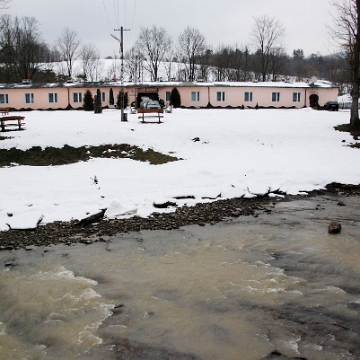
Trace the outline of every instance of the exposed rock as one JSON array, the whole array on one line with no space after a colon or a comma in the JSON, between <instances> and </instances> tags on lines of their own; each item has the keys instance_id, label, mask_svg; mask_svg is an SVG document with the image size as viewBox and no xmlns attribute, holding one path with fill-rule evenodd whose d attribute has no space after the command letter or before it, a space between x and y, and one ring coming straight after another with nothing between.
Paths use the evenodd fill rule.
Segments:
<instances>
[{"instance_id":1,"label":"exposed rock","mask_svg":"<svg viewBox=\"0 0 360 360\"><path fill-rule=\"evenodd\" d=\"M81 239L79 242L84 244L89 245L93 243L93 241L89 239Z\"/></svg>"},{"instance_id":2,"label":"exposed rock","mask_svg":"<svg viewBox=\"0 0 360 360\"><path fill-rule=\"evenodd\" d=\"M42 225L30 230L11 230L0 232L0 250L9 250L34 246L45 246L60 244L69 245L80 242L88 245L95 241L99 241L105 237L113 236L120 233L135 232L146 230L170 230L179 228L183 226L196 224L200 226L217 223L226 218L232 217L253 215L257 211L264 208L264 204L270 200L266 197L260 197L248 199L238 198L218 200L210 203L199 203L194 206L187 206L177 207L175 211L171 213L161 213L155 212L146 218L135 216L125 219L116 219L112 220L104 219L102 211L97 214L93 215L81 220L73 220L69 222L62 222L58 221L51 223ZM98 236L98 240L93 239Z\"/></svg>"},{"instance_id":3,"label":"exposed rock","mask_svg":"<svg viewBox=\"0 0 360 360\"><path fill-rule=\"evenodd\" d=\"M231 214L232 217L238 217L242 214L238 211L233 211Z\"/></svg>"},{"instance_id":4,"label":"exposed rock","mask_svg":"<svg viewBox=\"0 0 360 360\"><path fill-rule=\"evenodd\" d=\"M99 220L100 219L102 219L105 213L106 209L104 209L97 213L89 216L79 221L80 222L76 225L79 226L85 226L89 224L93 223Z\"/></svg>"},{"instance_id":5,"label":"exposed rock","mask_svg":"<svg viewBox=\"0 0 360 360\"><path fill-rule=\"evenodd\" d=\"M274 350L268 356L261 358L264 360L276 359L277 360L288 360L293 359L302 360L306 360L306 358L302 357L289 357L284 355L280 352L276 350Z\"/></svg>"},{"instance_id":6,"label":"exposed rock","mask_svg":"<svg viewBox=\"0 0 360 360\"><path fill-rule=\"evenodd\" d=\"M328 232L331 234L337 234L341 232L341 224L339 222L335 221L331 222L328 228Z\"/></svg>"},{"instance_id":7,"label":"exposed rock","mask_svg":"<svg viewBox=\"0 0 360 360\"><path fill-rule=\"evenodd\" d=\"M153 206L156 208L162 208L175 207L178 205L174 202L166 201L168 202L162 203L158 203L160 204L154 203L153 202Z\"/></svg>"},{"instance_id":8,"label":"exposed rock","mask_svg":"<svg viewBox=\"0 0 360 360\"><path fill-rule=\"evenodd\" d=\"M6 266L4 267L16 266L16 264L14 260L8 260L10 261L6 261L4 265Z\"/></svg>"},{"instance_id":9,"label":"exposed rock","mask_svg":"<svg viewBox=\"0 0 360 360\"><path fill-rule=\"evenodd\" d=\"M10 230L0 232L0 250L14 250L34 246L47 246L59 244L71 245L80 241L87 245L97 241L108 241L103 238L123 233L134 232L145 230L168 230L177 229L184 226L196 224L202 226L209 224L213 225L226 219L251 215L257 218L261 211L270 210L274 200L265 195L252 198L243 198L221 199L208 203L199 203L194 206L185 205L177 208L172 213L161 213L155 212L146 218L135 216L125 219L117 219L111 220L103 218L102 211L97 214L88 217L82 220L73 220L69 222L62 222L58 221L42 225L30 230ZM331 190L337 191L338 196L340 189L347 194L353 194L354 188L349 186L342 187L338 184L332 184ZM299 199L295 196L285 195L278 202L288 201L292 199ZM329 227L329 232L333 233L333 226ZM340 224L334 228L342 229Z\"/></svg>"}]
</instances>

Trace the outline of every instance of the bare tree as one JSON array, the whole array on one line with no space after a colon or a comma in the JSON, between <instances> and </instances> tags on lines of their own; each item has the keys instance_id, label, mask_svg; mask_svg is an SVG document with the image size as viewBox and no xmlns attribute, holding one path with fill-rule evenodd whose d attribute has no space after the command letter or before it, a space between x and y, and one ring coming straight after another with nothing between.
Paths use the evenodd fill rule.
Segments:
<instances>
[{"instance_id":1,"label":"bare tree","mask_svg":"<svg viewBox=\"0 0 360 360\"><path fill-rule=\"evenodd\" d=\"M270 56L270 65L269 63L272 79L271 77L272 81L276 81L278 80L278 76L284 75L284 69L287 58L287 56L283 48L281 47L275 47L271 49Z\"/></svg>"},{"instance_id":2,"label":"bare tree","mask_svg":"<svg viewBox=\"0 0 360 360\"><path fill-rule=\"evenodd\" d=\"M83 74L88 81L94 81L98 80L99 67L100 68L101 67L100 54L99 50L95 48L92 44L87 44L83 46L82 46L79 52L79 56L82 61Z\"/></svg>"},{"instance_id":3,"label":"bare tree","mask_svg":"<svg viewBox=\"0 0 360 360\"><path fill-rule=\"evenodd\" d=\"M166 59L165 60L164 66L166 74L167 80L170 81L171 81L171 79L175 77L173 73L174 71L173 67L174 51L172 50L170 50Z\"/></svg>"},{"instance_id":4,"label":"bare tree","mask_svg":"<svg viewBox=\"0 0 360 360\"><path fill-rule=\"evenodd\" d=\"M38 28L38 22L34 17L13 18L7 14L0 17L0 48L1 62L5 65L10 75L12 72L14 77L19 77L22 79L32 79L33 75L39 70L39 63L45 61L49 50L47 46L41 38Z\"/></svg>"},{"instance_id":5,"label":"bare tree","mask_svg":"<svg viewBox=\"0 0 360 360\"><path fill-rule=\"evenodd\" d=\"M9 7L10 2L11 4L11 0L0 0L0 10L4 9L8 9Z\"/></svg>"},{"instance_id":6,"label":"bare tree","mask_svg":"<svg viewBox=\"0 0 360 360\"><path fill-rule=\"evenodd\" d=\"M179 37L178 42L178 49L179 55L185 67L186 74L189 81L194 81L196 72L196 63L204 53L205 49L205 38L198 29L187 27L184 31Z\"/></svg>"},{"instance_id":7,"label":"bare tree","mask_svg":"<svg viewBox=\"0 0 360 360\"><path fill-rule=\"evenodd\" d=\"M254 17L255 23L252 29L250 34L253 40L254 44L257 48L259 52L261 61L261 71L262 81L266 81L272 50L275 47L281 47L281 42L284 36L285 32L283 25L279 21L274 18L269 18L267 15L259 17Z\"/></svg>"},{"instance_id":8,"label":"bare tree","mask_svg":"<svg viewBox=\"0 0 360 360\"><path fill-rule=\"evenodd\" d=\"M144 60L143 56L140 52L140 50L137 46L133 46L125 55L126 63L126 71L128 72L129 76L134 82L138 82L139 80L143 78L141 70L142 71L143 70L141 65Z\"/></svg>"},{"instance_id":9,"label":"bare tree","mask_svg":"<svg viewBox=\"0 0 360 360\"><path fill-rule=\"evenodd\" d=\"M203 54L204 55L200 56L199 63L200 68L199 69L199 77L204 81L208 81L210 71L211 67L210 67L212 62L213 54L213 50L211 49L206 49L203 53Z\"/></svg>"},{"instance_id":10,"label":"bare tree","mask_svg":"<svg viewBox=\"0 0 360 360\"><path fill-rule=\"evenodd\" d=\"M67 27L63 29L63 30L60 36L57 41L58 47L63 60L67 63L67 69L69 78L71 78L73 69L73 63L76 58L78 50L80 44L80 40L77 37L76 31L71 30Z\"/></svg>"},{"instance_id":11,"label":"bare tree","mask_svg":"<svg viewBox=\"0 0 360 360\"><path fill-rule=\"evenodd\" d=\"M233 51L230 46L220 45L213 55L213 71L216 81L230 81L230 73L232 70L232 59Z\"/></svg>"},{"instance_id":12,"label":"bare tree","mask_svg":"<svg viewBox=\"0 0 360 360\"><path fill-rule=\"evenodd\" d=\"M166 54L170 51L172 43L171 40L166 31L165 28L161 27L159 28L154 25L151 29L147 28L142 28L137 43L137 47L139 48L143 58L145 59L146 66L151 76L151 81L157 81L159 74L158 74L161 61L165 58Z\"/></svg>"},{"instance_id":13,"label":"bare tree","mask_svg":"<svg viewBox=\"0 0 360 360\"><path fill-rule=\"evenodd\" d=\"M336 9L336 14L333 18L334 26L331 31L332 38L336 40L345 53L348 62L350 66L350 76L352 88L351 90L352 102L350 118L350 124L355 127L360 127L359 112L359 107L358 103L360 94L360 43L360 0L338 0L331 3Z\"/></svg>"}]
</instances>

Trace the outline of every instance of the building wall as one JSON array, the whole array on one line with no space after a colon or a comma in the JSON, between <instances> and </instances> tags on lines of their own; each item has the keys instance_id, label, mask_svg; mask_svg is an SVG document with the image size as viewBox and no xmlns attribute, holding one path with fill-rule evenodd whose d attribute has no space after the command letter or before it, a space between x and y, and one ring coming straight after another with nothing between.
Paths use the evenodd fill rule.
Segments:
<instances>
[{"instance_id":1,"label":"building wall","mask_svg":"<svg viewBox=\"0 0 360 360\"><path fill-rule=\"evenodd\" d=\"M206 107L209 103L214 107L238 107L242 106L247 107L254 107L257 105L261 107L293 107L300 108L306 106L310 106L310 96L314 94L318 95L320 107L330 100L337 100L338 92L338 88L308 87L286 87L266 86L217 86L212 84L208 86L203 84L199 86L193 85L186 86L182 85L177 87L180 93L182 106L187 107ZM22 86L15 88L0 88L0 100L2 95L7 95L8 104L0 104L0 107L8 106L17 110L26 109L65 109L69 105L73 108L81 108L83 104L83 99L85 92L89 89L94 97L98 88L103 93L102 106L104 107L109 105L110 87L82 87L76 86L53 87L40 87ZM174 86L164 83L164 85L150 88L136 88L133 86L128 86L123 90L128 93L129 103L135 100L135 96L140 90L144 92L148 91L158 91L159 97L167 103L167 93L170 93ZM112 86L115 104L121 86ZM31 102L26 103L26 99Z\"/></svg>"},{"instance_id":2,"label":"building wall","mask_svg":"<svg viewBox=\"0 0 360 360\"><path fill-rule=\"evenodd\" d=\"M299 88L293 87L289 88L283 87L239 86L199 86L201 87L192 86L184 87L179 85L178 89L180 93L182 106L187 107L206 107L209 103L214 107L228 107L226 106L237 107L241 106L248 107L254 107L257 105L261 107L292 107L301 108L305 106L310 106L310 102L309 98L311 94L317 94L319 97L319 104L323 105L328 101L333 101L337 100L338 92L338 88ZM159 89L159 95L166 103L166 92L171 92L173 87L164 87ZM279 97L275 94L275 99L280 101L273 101L273 93L279 93ZM199 94L194 97L193 93Z\"/></svg>"}]
</instances>

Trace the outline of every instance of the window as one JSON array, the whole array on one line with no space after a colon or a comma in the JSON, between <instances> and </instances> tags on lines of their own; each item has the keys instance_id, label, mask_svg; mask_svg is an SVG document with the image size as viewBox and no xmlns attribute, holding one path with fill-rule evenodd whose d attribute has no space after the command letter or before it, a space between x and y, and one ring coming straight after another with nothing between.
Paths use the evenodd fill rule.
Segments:
<instances>
[{"instance_id":1,"label":"window","mask_svg":"<svg viewBox=\"0 0 360 360\"><path fill-rule=\"evenodd\" d=\"M34 94L32 93L26 93L25 96L25 103L29 104L30 103L34 103Z\"/></svg>"},{"instance_id":2,"label":"window","mask_svg":"<svg viewBox=\"0 0 360 360\"><path fill-rule=\"evenodd\" d=\"M253 100L253 93L251 92L245 92L244 97L244 101L247 102L252 102Z\"/></svg>"},{"instance_id":3,"label":"window","mask_svg":"<svg viewBox=\"0 0 360 360\"><path fill-rule=\"evenodd\" d=\"M0 94L0 104L8 104L8 94Z\"/></svg>"},{"instance_id":4,"label":"window","mask_svg":"<svg viewBox=\"0 0 360 360\"><path fill-rule=\"evenodd\" d=\"M300 102L301 96L300 92L294 92L293 95L293 102Z\"/></svg>"},{"instance_id":5,"label":"window","mask_svg":"<svg viewBox=\"0 0 360 360\"><path fill-rule=\"evenodd\" d=\"M200 92L193 91L192 93L191 91L191 101L194 101L199 102L200 100Z\"/></svg>"},{"instance_id":6,"label":"window","mask_svg":"<svg viewBox=\"0 0 360 360\"><path fill-rule=\"evenodd\" d=\"M104 102L106 101L106 97L105 92L101 92L101 101Z\"/></svg>"},{"instance_id":7,"label":"window","mask_svg":"<svg viewBox=\"0 0 360 360\"><path fill-rule=\"evenodd\" d=\"M167 99L164 101L169 102L170 102L171 91L170 93L170 91L166 91L165 98Z\"/></svg>"},{"instance_id":8,"label":"window","mask_svg":"<svg viewBox=\"0 0 360 360\"><path fill-rule=\"evenodd\" d=\"M57 103L57 93L50 93L48 94L49 98L49 103Z\"/></svg>"},{"instance_id":9,"label":"window","mask_svg":"<svg viewBox=\"0 0 360 360\"><path fill-rule=\"evenodd\" d=\"M272 102L279 102L280 100L280 92L273 92L272 95Z\"/></svg>"},{"instance_id":10,"label":"window","mask_svg":"<svg viewBox=\"0 0 360 360\"><path fill-rule=\"evenodd\" d=\"M81 103L82 101L82 93L78 92L74 92L76 93L73 93L73 102L77 103Z\"/></svg>"},{"instance_id":11,"label":"window","mask_svg":"<svg viewBox=\"0 0 360 360\"><path fill-rule=\"evenodd\" d=\"M217 101L225 101L225 92L217 92Z\"/></svg>"}]
</instances>

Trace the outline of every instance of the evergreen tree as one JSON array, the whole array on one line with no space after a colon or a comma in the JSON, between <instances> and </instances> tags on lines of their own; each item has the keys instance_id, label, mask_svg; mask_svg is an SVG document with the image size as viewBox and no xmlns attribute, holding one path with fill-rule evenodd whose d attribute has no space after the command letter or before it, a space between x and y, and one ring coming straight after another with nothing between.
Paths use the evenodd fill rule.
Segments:
<instances>
[{"instance_id":1,"label":"evergreen tree","mask_svg":"<svg viewBox=\"0 0 360 360\"><path fill-rule=\"evenodd\" d=\"M114 89L110 88L109 97L109 103L110 105L114 105L114 101L113 90Z\"/></svg>"},{"instance_id":2,"label":"evergreen tree","mask_svg":"<svg viewBox=\"0 0 360 360\"><path fill-rule=\"evenodd\" d=\"M84 95L83 100L83 109L86 111L93 111L94 109L94 100L92 95L90 91L91 90L87 90Z\"/></svg>"},{"instance_id":3,"label":"evergreen tree","mask_svg":"<svg viewBox=\"0 0 360 360\"><path fill-rule=\"evenodd\" d=\"M177 108L181 106L181 97L179 92L177 88L173 88L170 94L170 105L171 105L175 108Z\"/></svg>"},{"instance_id":4,"label":"evergreen tree","mask_svg":"<svg viewBox=\"0 0 360 360\"><path fill-rule=\"evenodd\" d=\"M102 113L102 106L101 97L101 93L100 89L97 89L97 93L94 100L94 113Z\"/></svg>"},{"instance_id":5,"label":"evergreen tree","mask_svg":"<svg viewBox=\"0 0 360 360\"><path fill-rule=\"evenodd\" d=\"M128 105L128 93L126 92L120 91L117 98L117 102L116 104L118 109L122 109L121 108L125 109ZM122 107L122 99L124 104Z\"/></svg>"}]
</instances>

